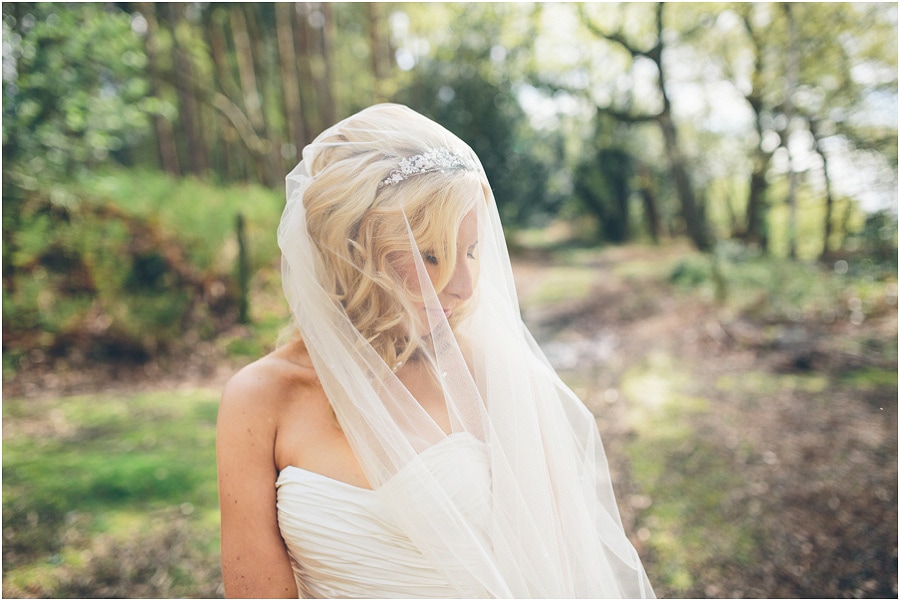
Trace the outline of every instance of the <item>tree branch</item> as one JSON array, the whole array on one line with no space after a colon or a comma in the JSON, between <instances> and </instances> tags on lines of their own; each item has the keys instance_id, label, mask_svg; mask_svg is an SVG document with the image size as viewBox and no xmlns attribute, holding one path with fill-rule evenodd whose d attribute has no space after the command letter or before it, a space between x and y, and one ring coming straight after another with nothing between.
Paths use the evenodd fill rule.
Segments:
<instances>
[{"instance_id":1,"label":"tree branch","mask_svg":"<svg viewBox=\"0 0 900 601\"><path fill-rule=\"evenodd\" d=\"M605 39L616 43L623 47L633 58L638 57L645 57L657 62L657 58L660 52L661 42L661 36L657 35L657 42L653 47L648 50L643 50L635 47L622 35L621 31L610 33L602 31L591 19L586 13L583 4L578 4L578 10L581 21L590 32L597 37Z\"/></svg>"},{"instance_id":2,"label":"tree branch","mask_svg":"<svg viewBox=\"0 0 900 601\"><path fill-rule=\"evenodd\" d=\"M227 118L235 128L248 151L255 156L263 157L271 150L271 142L267 139L261 138L256 131L247 115L241 110L239 106L224 94L215 90L211 90L199 85L196 79L189 83L176 80L172 78L166 78L171 85L178 89L194 94L199 101L214 108Z\"/></svg>"},{"instance_id":3,"label":"tree branch","mask_svg":"<svg viewBox=\"0 0 900 601\"><path fill-rule=\"evenodd\" d=\"M596 109L598 113L610 116L617 120L627 123L633 124L637 123L658 122L662 117L664 113L638 115L634 115L629 113L619 111L610 107L603 107L597 106Z\"/></svg>"},{"instance_id":4,"label":"tree branch","mask_svg":"<svg viewBox=\"0 0 900 601\"><path fill-rule=\"evenodd\" d=\"M609 107L602 107L595 104L596 111L620 121L633 124L638 123L654 122L661 119L663 113L635 115ZM564 92L577 97L583 97L588 96L589 101L589 90L583 89L577 89L556 83L542 80L534 83L536 88L552 92Z\"/></svg>"}]
</instances>

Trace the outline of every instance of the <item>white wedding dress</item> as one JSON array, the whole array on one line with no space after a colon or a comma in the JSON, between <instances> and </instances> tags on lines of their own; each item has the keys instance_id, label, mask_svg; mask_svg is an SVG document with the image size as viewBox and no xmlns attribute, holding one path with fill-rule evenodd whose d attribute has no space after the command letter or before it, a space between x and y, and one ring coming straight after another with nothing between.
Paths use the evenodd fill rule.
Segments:
<instances>
[{"instance_id":1,"label":"white wedding dress","mask_svg":"<svg viewBox=\"0 0 900 601\"><path fill-rule=\"evenodd\" d=\"M396 505L416 492L416 480L422 470L434 473L447 493L473 518L473 523L487 525L490 514L490 476L485 444L465 432L450 436L425 451L377 491L358 487L290 465L282 470L276 483L278 520L282 536L287 545L300 595L309 598L456 598L477 595L477 591L467 591L449 581L440 566L432 565L390 517L391 512L404 510Z\"/></svg>"}]
</instances>

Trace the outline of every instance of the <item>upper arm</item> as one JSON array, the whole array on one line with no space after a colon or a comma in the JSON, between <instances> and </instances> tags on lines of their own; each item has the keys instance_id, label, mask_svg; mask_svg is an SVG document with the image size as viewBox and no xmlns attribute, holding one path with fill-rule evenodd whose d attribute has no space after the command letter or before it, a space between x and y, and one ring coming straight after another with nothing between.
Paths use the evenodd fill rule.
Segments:
<instances>
[{"instance_id":1,"label":"upper arm","mask_svg":"<svg viewBox=\"0 0 900 601\"><path fill-rule=\"evenodd\" d=\"M277 423L276 405L270 391L272 386L256 371L245 369L233 378L225 388L220 405L217 427L217 455L221 532L222 566L226 597L297 597L298 593L288 555L278 527L275 484L277 473L274 457L274 447Z\"/></svg>"}]
</instances>

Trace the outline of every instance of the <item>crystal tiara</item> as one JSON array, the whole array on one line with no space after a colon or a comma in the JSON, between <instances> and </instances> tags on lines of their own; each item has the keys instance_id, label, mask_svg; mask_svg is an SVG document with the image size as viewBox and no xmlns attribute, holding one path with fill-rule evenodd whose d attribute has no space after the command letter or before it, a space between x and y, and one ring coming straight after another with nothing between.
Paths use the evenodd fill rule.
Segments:
<instances>
[{"instance_id":1,"label":"crystal tiara","mask_svg":"<svg viewBox=\"0 0 900 601\"><path fill-rule=\"evenodd\" d=\"M472 171L477 169L475 162L469 158L460 154L455 151L444 148L434 148L423 153L401 159L397 169L393 170L386 178L379 182L378 189L388 186L397 184L415 175L454 169Z\"/></svg>"}]
</instances>

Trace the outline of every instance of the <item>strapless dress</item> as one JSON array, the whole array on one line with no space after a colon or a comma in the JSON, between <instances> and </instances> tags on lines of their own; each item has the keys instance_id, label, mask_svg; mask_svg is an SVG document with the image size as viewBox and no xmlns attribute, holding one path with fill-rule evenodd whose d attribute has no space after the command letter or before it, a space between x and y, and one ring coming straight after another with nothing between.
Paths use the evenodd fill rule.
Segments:
<instances>
[{"instance_id":1,"label":"strapless dress","mask_svg":"<svg viewBox=\"0 0 900 601\"><path fill-rule=\"evenodd\" d=\"M276 483L278 524L289 553L300 596L308 598L457 598L471 595L451 583L438 565L433 565L394 522L384 504L385 495L289 465L281 471ZM490 512L490 474L485 444L468 434L461 433L450 436L422 453L383 486L403 492L388 496L395 499L416 494L416 481L418 470L426 470L435 476L440 485L469 517L486 520Z\"/></svg>"}]
</instances>

